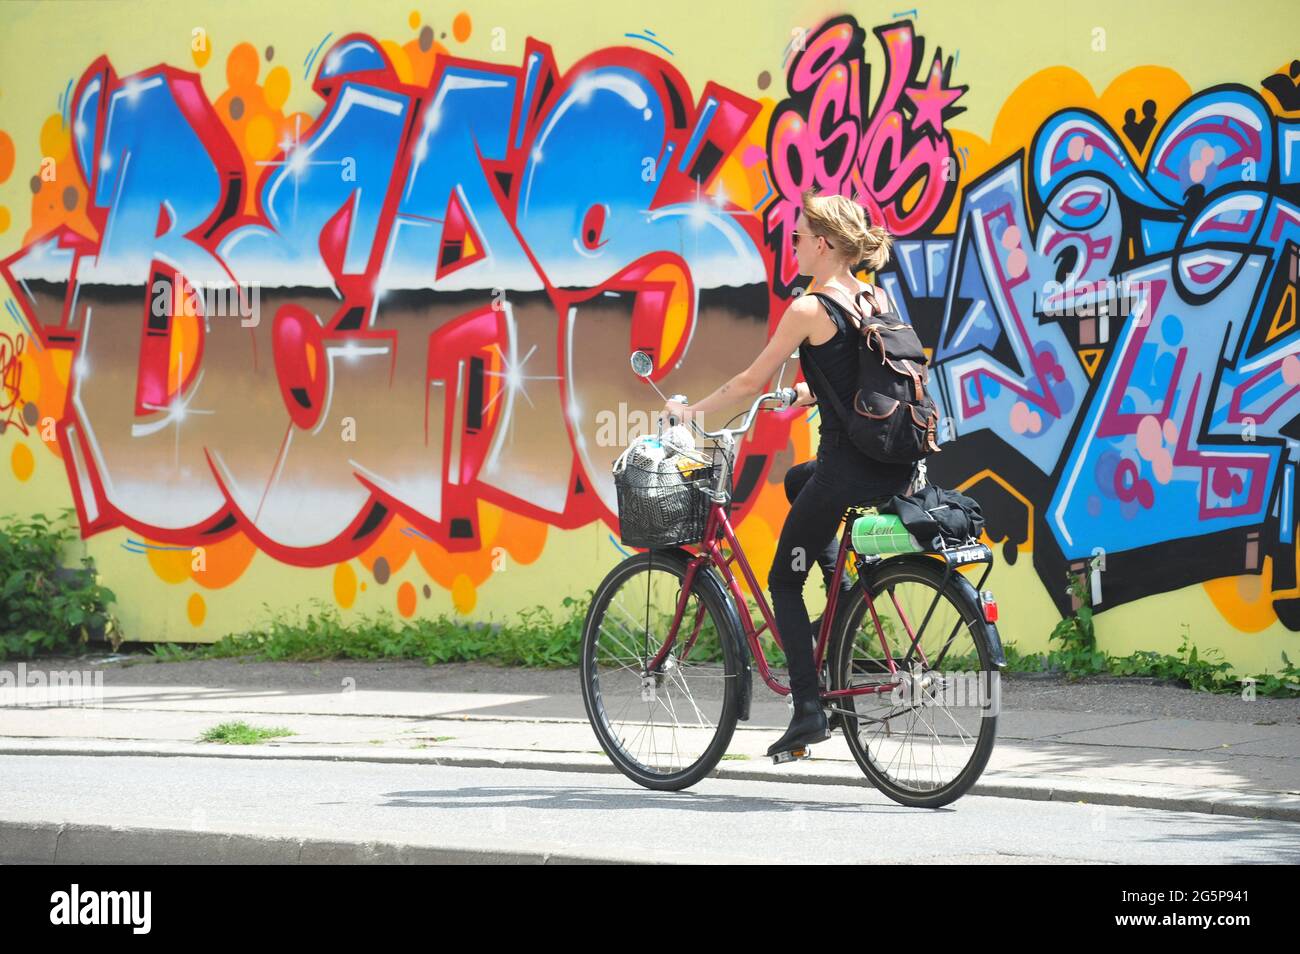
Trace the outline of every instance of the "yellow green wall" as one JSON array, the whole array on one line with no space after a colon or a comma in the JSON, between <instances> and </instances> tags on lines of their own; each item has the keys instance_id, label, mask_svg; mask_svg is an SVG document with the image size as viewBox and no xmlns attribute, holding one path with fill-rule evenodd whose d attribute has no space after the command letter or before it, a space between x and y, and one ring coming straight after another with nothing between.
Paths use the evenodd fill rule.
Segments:
<instances>
[{"instance_id":1,"label":"yellow green wall","mask_svg":"<svg viewBox=\"0 0 1300 954\"><path fill-rule=\"evenodd\" d=\"M129 639L206 641L312 599L363 612L496 618L591 588L619 557L607 464L618 448L589 446L599 412L656 405L625 369L628 315L603 310L597 287L624 288L624 303L654 282L670 290L651 337L662 348L664 388L701 395L748 364L790 294L778 203L792 198L773 188L768 128L787 100L791 37L814 40L827 21L848 13L862 30L869 109L880 104L884 54L873 29L907 26L925 45L913 82L923 85L938 51L945 89L963 90L937 125L916 128L910 103L900 113L908 149L932 149L953 160L951 187L926 181L936 211L900 241L948 243L973 221L962 206L1036 141L1061 110L1082 110L1120 145L1134 183L1110 194L1124 209L1123 241L1161 200L1150 162L1173 115L1242 87L1268 118L1264 138L1279 144L1300 113L1260 84L1297 57L1293 5L1280 0L1230 8L1205 2L931 2L906 11L880 5L772 2L701 4L669 0L649 7L571 2L369 7L339 0L168 4L71 1L0 6L0 258L12 262L0 309L0 422L0 513L78 508L84 547L116 594ZM285 135L316 136L339 91L312 89L332 44L361 33L386 54L391 75L362 79L423 106L450 59L514 72L521 97L527 51L548 46L557 81L543 115L573 80L573 66L675 71L692 121L711 87L745 123L713 134L729 146L701 186L712 215L741 221L747 244L733 271L776 291L764 308L728 300L707 266L624 213L640 199L636 174L609 199L608 246L577 266L563 252L595 198L579 172L568 190L538 173L553 218L523 221L518 190L504 200L551 282L568 275L599 276L547 302L539 284L512 286L522 260L503 251L507 214L488 224L482 189L465 193L478 228L500 229L486 257L428 283L433 303L387 319L397 383L374 371L352 386L341 363L330 380L329 428L358 400L361 444L326 443L289 415L277 386L273 313L249 336L261 364L232 370L245 340L223 326L199 353L195 315L173 319L153 386L187 395L205 366L213 417L176 426L176 473L148 473L161 451L132 452L133 429L159 419L124 396L112 411L92 406L142 387L143 307L102 305L99 322L116 340L78 370L86 324L66 279L56 300L32 297L14 277L26 251L63 229L84 237L83 260L93 261L113 195L93 194L73 140L77 89L108 62L117 81L161 67L196 74L213 119L201 141L235 156L247 228L266 217L260 198ZM1257 185L1265 231L1248 244L1258 284L1216 287L1181 316L1182 340L1162 326L1152 361L1186 348L1188 371L1172 406L1147 411L1174 423L1113 438L1116 450L1155 491L1150 505L1095 494L1093 530L1108 543L1098 637L1105 651L1175 650L1185 633L1249 673L1274 668L1296 644L1294 503L1285 503L1285 425L1298 409L1286 293L1297 182L1279 152ZM1076 457L1096 476L1086 443L1110 375L1120 373L1128 331L1089 342L1030 316L1027 341L1050 341L1077 406L984 411L959 409L961 355L937 356L934 383L953 428L934 469L943 483L989 494L989 539L1005 557L990 582L1000 598L1003 638L1040 650L1064 603L1065 570L1091 548L1055 539L1046 514ZM481 336L508 335L519 356L539 344L527 410L517 396L511 421L498 406L455 442L467 457L489 453L497 428L517 424L519 444L502 444L511 479L470 472L434 515L413 490L372 534L315 540L308 525L357 497L338 480L353 456L369 454L414 488L421 462L439 469L462 406L431 402L433 431L410 424L427 410L410 402L437 373L425 366L426 337L472 313L481 316L468 341L447 337L448 369L475 354L488 365L484 402L508 367ZM200 466L217 443L233 477L276 468L273 436L290 431L304 454L300 489L280 487L262 501L295 519L262 537L246 490L233 533L214 506L199 525L162 527L152 514L203 511ZM815 450L815 419L766 426L750 453L763 472L741 510L741 533L756 569L766 571L786 509L781 474ZM1211 418L1250 372L1243 352L1221 360L1213 349L1228 327L1272 359L1283 401L1247 435ZM920 291L895 262L890 271L914 321L941 351L964 307L945 287ZM1040 282L1055 266L1042 250L1046 183L1024 168L1014 177L1026 273ZM1242 487L1189 458L1161 464L1185 421L1204 449L1244 454ZM116 456L118 506L92 500L105 489L65 464L70 448L90 457L89 431ZM1170 252L1158 242L1112 251L1106 274L1130 274ZM1125 112L1152 100L1157 122L1139 144L1123 134ZM1207 177L1209 199L1248 187L1227 157ZM514 295L516 328L495 326L488 290ZM1202 491L1247 511L1229 519L1189 509ZM236 277L273 286L283 274L269 257ZM694 200L665 174L655 207ZM360 175L365 195L398 185L367 165ZM307 375L349 331L327 327ZM576 363L563 356L568 322L581 322ZM473 523L469 539L449 529L457 513ZM82 374L84 421L70 400ZM202 179L177 172L193 200ZM583 420L562 423L576 394ZM1091 532L1077 513L1066 532ZM137 141L141 161L161 144ZM1205 368L1196 403L1190 375ZM1252 479L1264 499L1245 505ZM481 299L436 295L469 288ZM116 262L139 262L127 243ZM714 298L689 299L713 281ZM724 225L707 226L721 248ZM66 326L58 301L74 303ZM641 274L623 271L646 255Z\"/></svg>"}]
</instances>

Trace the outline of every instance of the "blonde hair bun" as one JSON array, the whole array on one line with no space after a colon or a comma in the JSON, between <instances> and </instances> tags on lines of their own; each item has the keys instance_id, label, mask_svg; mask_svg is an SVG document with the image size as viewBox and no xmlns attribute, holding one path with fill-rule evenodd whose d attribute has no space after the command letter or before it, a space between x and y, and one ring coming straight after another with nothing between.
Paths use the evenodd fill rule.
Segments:
<instances>
[{"instance_id":1,"label":"blonde hair bun","mask_svg":"<svg viewBox=\"0 0 1300 954\"><path fill-rule=\"evenodd\" d=\"M819 195L815 189L802 193L802 205L805 216L812 230L828 239L837 250L845 250L852 264L862 263L873 273L884 267L889 261L893 237L884 227L871 224L862 206L843 195Z\"/></svg>"}]
</instances>

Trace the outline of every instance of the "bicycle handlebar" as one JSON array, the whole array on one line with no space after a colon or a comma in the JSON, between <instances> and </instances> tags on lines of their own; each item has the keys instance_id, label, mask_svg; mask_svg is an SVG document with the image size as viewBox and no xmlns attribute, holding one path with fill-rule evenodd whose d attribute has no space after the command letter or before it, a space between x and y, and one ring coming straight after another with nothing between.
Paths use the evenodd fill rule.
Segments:
<instances>
[{"instance_id":1,"label":"bicycle handlebar","mask_svg":"<svg viewBox=\"0 0 1300 954\"><path fill-rule=\"evenodd\" d=\"M779 400L782 407L791 407L798 396L794 388L788 387L759 395L752 404L742 424L735 428L722 428L715 431L708 431L699 426L693 419L688 421L692 428L701 436L716 440L722 440L728 437L733 438L748 431L758 410L766 400ZM674 395L670 400L678 403L687 404L685 395ZM677 422L673 415L668 415L669 424L673 427ZM662 416L660 422L662 428Z\"/></svg>"}]
</instances>

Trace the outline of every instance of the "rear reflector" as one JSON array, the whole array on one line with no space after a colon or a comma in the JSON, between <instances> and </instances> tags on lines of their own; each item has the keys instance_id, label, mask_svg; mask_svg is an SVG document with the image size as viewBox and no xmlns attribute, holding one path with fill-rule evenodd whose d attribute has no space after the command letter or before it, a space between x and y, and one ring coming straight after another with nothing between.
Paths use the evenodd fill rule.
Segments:
<instances>
[{"instance_id":1,"label":"rear reflector","mask_svg":"<svg viewBox=\"0 0 1300 954\"><path fill-rule=\"evenodd\" d=\"M983 616L986 622L993 623L997 621L998 617L998 610L996 600L991 591L985 590L980 592L980 601L982 606Z\"/></svg>"}]
</instances>

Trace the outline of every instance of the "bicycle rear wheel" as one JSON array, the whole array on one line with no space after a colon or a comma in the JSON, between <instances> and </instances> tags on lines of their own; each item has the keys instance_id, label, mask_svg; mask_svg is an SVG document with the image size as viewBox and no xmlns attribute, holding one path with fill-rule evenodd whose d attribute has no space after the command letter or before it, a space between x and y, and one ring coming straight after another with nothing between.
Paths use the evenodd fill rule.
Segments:
<instances>
[{"instance_id":1,"label":"bicycle rear wheel","mask_svg":"<svg viewBox=\"0 0 1300 954\"><path fill-rule=\"evenodd\" d=\"M955 570L944 584L943 563L929 558L895 558L865 569L839 624L830 655L832 689L871 687L879 692L844 697L833 704L854 714L842 716L845 738L858 765L882 793L903 805L936 808L956 800L973 785L987 765L996 734L1000 675L992 660L986 626L969 583ZM920 636L909 662L906 655L919 631Z\"/></svg>"},{"instance_id":2,"label":"bicycle rear wheel","mask_svg":"<svg viewBox=\"0 0 1300 954\"><path fill-rule=\"evenodd\" d=\"M711 568L701 567L693 581L672 648L653 673L647 667L666 642L686 571L687 557L680 551L653 551L629 557L612 570L595 592L584 627L581 658L583 703L601 746L619 770L643 786L661 791L687 788L714 769L731 740L739 714L743 657L734 615Z\"/></svg>"}]
</instances>

